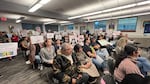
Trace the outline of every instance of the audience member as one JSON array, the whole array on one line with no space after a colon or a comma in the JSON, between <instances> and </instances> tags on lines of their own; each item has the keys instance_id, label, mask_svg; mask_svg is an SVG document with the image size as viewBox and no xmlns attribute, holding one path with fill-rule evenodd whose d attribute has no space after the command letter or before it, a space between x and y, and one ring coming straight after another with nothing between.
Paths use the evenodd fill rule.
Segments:
<instances>
[{"instance_id":1,"label":"audience member","mask_svg":"<svg viewBox=\"0 0 150 84\"><path fill-rule=\"evenodd\" d=\"M59 54L61 54L61 42L58 38L58 40L56 40L54 45L55 49L55 53L58 55Z\"/></svg>"},{"instance_id":2,"label":"audience member","mask_svg":"<svg viewBox=\"0 0 150 84\"><path fill-rule=\"evenodd\" d=\"M42 59L43 65L47 67L51 67L53 63L53 60L56 55L54 46L52 44L52 40L50 39L46 39L44 43L44 47L40 50L40 55Z\"/></svg>"},{"instance_id":3,"label":"audience member","mask_svg":"<svg viewBox=\"0 0 150 84\"><path fill-rule=\"evenodd\" d=\"M137 59L139 55L138 48L132 45L126 45L124 49L124 54L123 52L122 56L119 56L121 57L117 59L116 62L114 74L115 78L118 82L120 82L124 79L125 75L134 73L137 74L142 75L140 76L144 77L140 71L139 67L137 66L136 59Z\"/></svg>"},{"instance_id":4,"label":"audience member","mask_svg":"<svg viewBox=\"0 0 150 84\"><path fill-rule=\"evenodd\" d=\"M11 41L14 42L18 42L19 40L19 38L14 32L11 38Z\"/></svg>"},{"instance_id":5,"label":"audience member","mask_svg":"<svg viewBox=\"0 0 150 84\"><path fill-rule=\"evenodd\" d=\"M42 45L39 43L35 44L30 44L30 50L29 61L32 62L30 63L34 65L33 68L38 68L38 64L41 64L41 58L39 54L40 52L41 47L42 49Z\"/></svg>"},{"instance_id":6,"label":"audience member","mask_svg":"<svg viewBox=\"0 0 150 84\"><path fill-rule=\"evenodd\" d=\"M109 73L107 69L103 66L104 64L103 65L104 60L96 54L95 50L94 49L90 44L90 38L85 38L84 43L83 50L86 54L88 56L91 58L92 58L92 62L95 64L98 69L102 69L103 70L105 74L108 73Z\"/></svg>"},{"instance_id":7,"label":"audience member","mask_svg":"<svg viewBox=\"0 0 150 84\"><path fill-rule=\"evenodd\" d=\"M89 77L90 75L90 80L91 82L95 82L95 77L99 77L99 73L97 69L93 63L92 62L91 58L90 58L83 52L82 47L81 45L77 44L74 46L74 50L75 52L77 57L81 64L80 67L80 71L87 73L88 73Z\"/></svg>"},{"instance_id":8,"label":"audience member","mask_svg":"<svg viewBox=\"0 0 150 84\"><path fill-rule=\"evenodd\" d=\"M68 43L63 43L62 46L61 51L62 55L58 56L57 55L54 59L53 70L54 68L54 77L58 79L60 83L71 84L87 84L89 76L87 76L89 75L85 73L81 73L79 69L80 63L75 55L72 51L73 51L72 45Z\"/></svg>"}]
</instances>

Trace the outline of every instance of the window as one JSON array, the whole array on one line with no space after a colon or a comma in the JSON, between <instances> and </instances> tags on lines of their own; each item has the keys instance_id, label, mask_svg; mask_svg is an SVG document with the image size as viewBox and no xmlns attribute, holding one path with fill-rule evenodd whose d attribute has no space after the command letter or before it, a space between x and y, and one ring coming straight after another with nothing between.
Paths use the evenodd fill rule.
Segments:
<instances>
[{"instance_id":1,"label":"window","mask_svg":"<svg viewBox=\"0 0 150 84\"><path fill-rule=\"evenodd\" d=\"M123 18L118 20L118 26L117 30L119 31L126 32L135 32L136 30L137 21L137 17L132 17L130 18Z\"/></svg>"},{"instance_id":2,"label":"window","mask_svg":"<svg viewBox=\"0 0 150 84\"><path fill-rule=\"evenodd\" d=\"M144 29L144 34L150 34L150 24L145 24Z\"/></svg>"},{"instance_id":3,"label":"window","mask_svg":"<svg viewBox=\"0 0 150 84\"><path fill-rule=\"evenodd\" d=\"M28 30L36 30L36 27L40 27L42 31L42 24L36 24L26 23L22 23L22 28Z\"/></svg>"},{"instance_id":4,"label":"window","mask_svg":"<svg viewBox=\"0 0 150 84\"><path fill-rule=\"evenodd\" d=\"M73 30L74 29L74 25L72 24L71 24L67 26L67 30Z\"/></svg>"},{"instance_id":5,"label":"window","mask_svg":"<svg viewBox=\"0 0 150 84\"><path fill-rule=\"evenodd\" d=\"M98 21L94 22L94 29L102 29L104 32L106 29L106 22L108 21Z\"/></svg>"}]
</instances>

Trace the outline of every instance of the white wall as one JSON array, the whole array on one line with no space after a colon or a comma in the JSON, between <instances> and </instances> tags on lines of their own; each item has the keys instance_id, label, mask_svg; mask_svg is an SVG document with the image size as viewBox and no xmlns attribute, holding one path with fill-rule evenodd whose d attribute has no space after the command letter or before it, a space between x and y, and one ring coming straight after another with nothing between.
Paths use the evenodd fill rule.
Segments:
<instances>
[{"instance_id":1,"label":"white wall","mask_svg":"<svg viewBox=\"0 0 150 84\"><path fill-rule=\"evenodd\" d=\"M123 34L128 34L129 37L134 38L150 38L150 34L148 35L144 35L144 31L143 22L146 21L150 21L150 15L145 15L147 16L139 16L137 21L137 25L136 32L123 32ZM75 24L75 26L74 31L79 32L80 32L80 26L85 26L85 29L89 29L91 33L94 33L95 29L94 31L94 27L93 23L85 23L81 24ZM107 21L106 30L107 31L109 27L109 25L112 21L115 25L115 29L113 30L117 30L118 20L119 19L115 19L113 20L109 20Z\"/></svg>"},{"instance_id":2,"label":"white wall","mask_svg":"<svg viewBox=\"0 0 150 84\"><path fill-rule=\"evenodd\" d=\"M22 30L22 28L21 23L15 24L17 23L9 22L0 22L0 31L4 31L9 32L9 27L10 25L15 27L13 28L16 30Z\"/></svg>"},{"instance_id":3,"label":"white wall","mask_svg":"<svg viewBox=\"0 0 150 84\"><path fill-rule=\"evenodd\" d=\"M150 15L145 15L147 16L139 16L138 18L137 25L136 32L124 32L129 35L129 37L143 38L150 38L150 34L148 35L144 35L144 31L143 22L146 21L150 21Z\"/></svg>"},{"instance_id":4,"label":"white wall","mask_svg":"<svg viewBox=\"0 0 150 84\"><path fill-rule=\"evenodd\" d=\"M128 34L129 37L134 38L150 38L150 34L148 35L144 35L144 31L143 22L146 21L150 21L150 15L145 15L147 16L139 16L137 22L136 32L123 32L123 34ZM107 21L106 30L107 31L109 27L109 25L112 21L115 25L115 29L113 30L117 30L118 20L116 19L112 20L109 20ZM92 34L94 31L94 27L93 23L89 23L88 26L89 27L91 28L90 31Z\"/></svg>"}]
</instances>

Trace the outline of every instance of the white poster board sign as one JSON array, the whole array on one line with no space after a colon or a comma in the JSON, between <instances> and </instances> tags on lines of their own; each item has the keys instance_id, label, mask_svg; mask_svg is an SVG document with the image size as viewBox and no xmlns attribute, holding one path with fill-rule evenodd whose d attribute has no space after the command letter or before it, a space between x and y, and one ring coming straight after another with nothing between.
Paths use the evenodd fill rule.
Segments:
<instances>
[{"instance_id":1,"label":"white poster board sign","mask_svg":"<svg viewBox=\"0 0 150 84\"><path fill-rule=\"evenodd\" d=\"M116 35L120 35L121 31L113 31L113 35L118 36Z\"/></svg>"},{"instance_id":2,"label":"white poster board sign","mask_svg":"<svg viewBox=\"0 0 150 84\"><path fill-rule=\"evenodd\" d=\"M69 34L66 32L62 32L62 36L67 36Z\"/></svg>"},{"instance_id":3,"label":"white poster board sign","mask_svg":"<svg viewBox=\"0 0 150 84\"><path fill-rule=\"evenodd\" d=\"M47 38L54 38L54 33L47 33Z\"/></svg>"},{"instance_id":4,"label":"white poster board sign","mask_svg":"<svg viewBox=\"0 0 150 84\"><path fill-rule=\"evenodd\" d=\"M55 40L56 39L62 40L62 36L60 34L56 34L55 36Z\"/></svg>"},{"instance_id":5,"label":"white poster board sign","mask_svg":"<svg viewBox=\"0 0 150 84\"><path fill-rule=\"evenodd\" d=\"M77 42L77 37L74 35L69 35L69 42L72 44L76 44Z\"/></svg>"},{"instance_id":6,"label":"white poster board sign","mask_svg":"<svg viewBox=\"0 0 150 84\"><path fill-rule=\"evenodd\" d=\"M83 43L84 39L84 35L78 35L78 39L76 40L78 40L78 44L81 44L79 45L84 46L84 41Z\"/></svg>"},{"instance_id":7,"label":"white poster board sign","mask_svg":"<svg viewBox=\"0 0 150 84\"><path fill-rule=\"evenodd\" d=\"M3 58L11 57L12 56L16 56L17 55L18 43L0 43L0 59Z\"/></svg>"},{"instance_id":8,"label":"white poster board sign","mask_svg":"<svg viewBox=\"0 0 150 84\"><path fill-rule=\"evenodd\" d=\"M104 39L101 40L98 40L98 41L101 45L102 46L111 45L113 44Z\"/></svg>"},{"instance_id":9,"label":"white poster board sign","mask_svg":"<svg viewBox=\"0 0 150 84\"><path fill-rule=\"evenodd\" d=\"M31 44L42 43L44 42L44 37L42 36L30 36Z\"/></svg>"},{"instance_id":10,"label":"white poster board sign","mask_svg":"<svg viewBox=\"0 0 150 84\"><path fill-rule=\"evenodd\" d=\"M84 40L84 35L78 35L78 42L83 42Z\"/></svg>"}]
</instances>

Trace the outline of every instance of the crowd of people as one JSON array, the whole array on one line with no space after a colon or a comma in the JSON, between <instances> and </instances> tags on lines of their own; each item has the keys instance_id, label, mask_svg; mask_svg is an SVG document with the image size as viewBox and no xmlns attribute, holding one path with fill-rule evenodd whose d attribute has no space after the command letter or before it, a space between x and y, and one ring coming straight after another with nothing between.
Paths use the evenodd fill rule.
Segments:
<instances>
[{"instance_id":1,"label":"crowd of people","mask_svg":"<svg viewBox=\"0 0 150 84\"><path fill-rule=\"evenodd\" d=\"M134 42L129 41L129 39L127 35L122 35L122 33L116 38L105 38L107 37L102 34L98 35L85 34L83 45L78 44L78 42L74 45L64 39L45 39L44 43L40 43L32 44L29 38L27 37L23 37L22 40L19 40L19 37L15 34L14 33L11 39L12 42L18 42L19 46L23 52L23 56L26 57L26 64L28 64L32 65L34 69L38 69L43 70L43 67L53 68L53 77L60 81L59 82L59 83L70 84L92 84L96 83L97 79L103 75L113 75L114 77L114 81L119 84L147 84L150 80L148 74L150 70L150 63L148 59L144 57L141 56L141 49L134 45ZM2 43L7 42L8 38L5 33L4 35L1 31L0 36L4 38L0 38L0 42ZM116 41L112 44L103 45L98 41L102 41L100 40L104 40L110 43L112 41ZM112 65L110 66L114 65L113 69L110 68L109 61L112 60ZM111 54L114 53L116 54Z\"/></svg>"}]
</instances>

